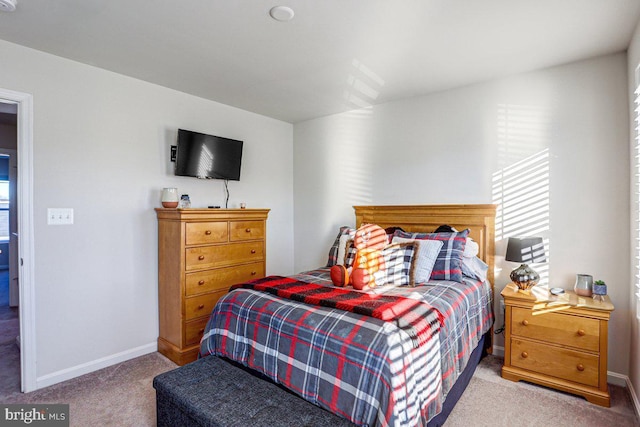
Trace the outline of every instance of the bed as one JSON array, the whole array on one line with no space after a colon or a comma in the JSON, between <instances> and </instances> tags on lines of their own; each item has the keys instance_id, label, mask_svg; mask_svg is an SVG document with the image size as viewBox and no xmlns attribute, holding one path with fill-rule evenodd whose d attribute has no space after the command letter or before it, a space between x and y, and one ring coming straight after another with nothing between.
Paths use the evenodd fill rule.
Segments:
<instances>
[{"instance_id":1,"label":"bed","mask_svg":"<svg viewBox=\"0 0 640 427\"><path fill-rule=\"evenodd\" d=\"M360 425L377 426L432 426L441 425L466 386L484 348L490 353L493 321L493 290L495 205L410 205L406 206L355 206L355 225L376 224L385 229L400 228L405 237L421 237L412 233L431 233L444 223L465 232L455 234L456 240L470 238L477 243L477 257L486 264L485 276L472 278L465 275L453 280L438 278L434 271L434 279L416 286L382 286L366 293L369 298L388 298L396 304L411 304L420 310L420 328L404 328L399 318L392 321L326 305L306 304L307 299L283 298L281 291L294 289L316 294L338 292L330 280L328 266L286 278L273 276L237 286L218 302L212 313L201 342L200 357L215 355L229 359L288 389L306 400Z\"/></svg>"}]
</instances>

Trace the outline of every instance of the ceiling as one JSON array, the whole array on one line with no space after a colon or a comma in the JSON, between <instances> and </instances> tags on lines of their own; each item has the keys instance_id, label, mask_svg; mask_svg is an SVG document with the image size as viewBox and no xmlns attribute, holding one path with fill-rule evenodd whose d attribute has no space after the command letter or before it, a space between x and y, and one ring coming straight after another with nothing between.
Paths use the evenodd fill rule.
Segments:
<instances>
[{"instance_id":1,"label":"ceiling","mask_svg":"<svg viewBox=\"0 0 640 427\"><path fill-rule=\"evenodd\" d=\"M0 38L12 42L292 123L367 106L430 93L508 75L557 65L626 49L640 14L640 0L311 0L191 0L183 1L149 0L115 1L93 0L19 0L15 13L0 13ZM291 22L278 22L270 18L269 9L277 5L287 5L296 12Z\"/></svg>"}]
</instances>

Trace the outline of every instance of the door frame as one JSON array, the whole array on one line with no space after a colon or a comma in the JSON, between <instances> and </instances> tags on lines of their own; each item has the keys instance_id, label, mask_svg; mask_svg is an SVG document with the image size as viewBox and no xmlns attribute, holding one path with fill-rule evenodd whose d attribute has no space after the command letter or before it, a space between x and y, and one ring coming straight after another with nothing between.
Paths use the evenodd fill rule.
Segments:
<instances>
[{"instance_id":1,"label":"door frame","mask_svg":"<svg viewBox=\"0 0 640 427\"><path fill-rule=\"evenodd\" d=\"M19 301L21 388L21 392L29 392L37 389L36 352L36 331L34 265L33 178L33 95L0 88L0 102L4 101L17 104L18 115L17 120L18 187L17 191L18 197L17 208L19 241L18 245L19 271Z\"/></svg>"}]
</instances>

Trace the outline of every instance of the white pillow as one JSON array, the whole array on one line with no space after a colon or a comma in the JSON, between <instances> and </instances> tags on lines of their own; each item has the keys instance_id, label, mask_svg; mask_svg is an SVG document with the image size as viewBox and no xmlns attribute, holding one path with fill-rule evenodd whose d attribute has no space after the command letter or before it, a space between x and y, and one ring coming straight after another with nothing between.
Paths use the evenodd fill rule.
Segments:
<instances>
[{"instance_id":1,"label":"white pillow","mask_svg":"<svg viewBox=\"0 0 640 427\"><path fill-rule=\"evenodd\" d=\"M343 234L345 235L340 236L338 248L338 252L337 256L336 265L344 265L346 250L346 246L348 241L354 238L352 236L348 234Z\"/></svg>"},{"instance_id":2,"label":"white pillow","mask_svg":"<svg viewBox=\"0 0 640 427\"><path fill-rule=\"evenodd\" d=\"M416 285L428 282L438 255L443 245L443 242L438 240L421 240L419 242L419 246L417 249L417 255L414 270L414 280ZM397 243L412 242L417 239L411 239L394 236L391 243Z\"/></svg>"},{"instance_id":3,"label":"white pillow","mask_svg":"<svg viewBox=\"0 0 640 427\"><path fill-rule=\"evenodd\" d=\"M479 245L473 239L469 238L467 238L463 254L463 257L472 258L477 256L479 252Z\"/></svg>"},{"instance_id":4,"label":"white pillow","mask_svg":"<svg viewBox=\"0 0 640 427\"><path fill-rule=\"evenodd\" d=\"M463 257L463 261L461 267L463 275L469 277L474 278L480 281L486 281L487 277L488 265L480 259L476 257Z\"/></svg>"}]
</instances>

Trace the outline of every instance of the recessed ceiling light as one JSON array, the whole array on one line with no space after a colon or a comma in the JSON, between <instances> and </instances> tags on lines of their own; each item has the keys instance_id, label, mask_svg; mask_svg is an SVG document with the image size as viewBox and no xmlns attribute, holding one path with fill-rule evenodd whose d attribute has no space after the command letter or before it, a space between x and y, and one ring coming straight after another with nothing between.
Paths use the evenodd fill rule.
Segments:
<instances>
[{"instance_id":1,"label":"recessed ceiling light","mask_svg":"<svg viewBox=\"0 0 640 427\"><path fill-rule=\"evenodd\" d=\"M284 6L276 6L269 10L270 16L274 19L278 21L285 22L290 21L294 16L294 11L290 7ZM7 1L5 0L0 0L1 1Z\"/></svg>"},{"instance_id":2,"label":"recessed ceiling light","mask_svg":"<svg viewBox=\"0 0 640 427\"><path fill-rule=\"evenodd\" d=\"M16 7L16 4L17 0L0 0L0 11L7 12L11 12L15 11Z\"/></svg>"}]
</instances>

